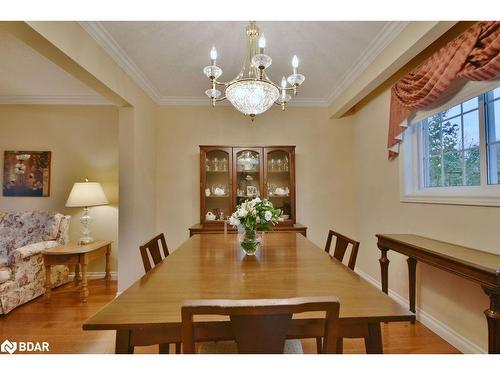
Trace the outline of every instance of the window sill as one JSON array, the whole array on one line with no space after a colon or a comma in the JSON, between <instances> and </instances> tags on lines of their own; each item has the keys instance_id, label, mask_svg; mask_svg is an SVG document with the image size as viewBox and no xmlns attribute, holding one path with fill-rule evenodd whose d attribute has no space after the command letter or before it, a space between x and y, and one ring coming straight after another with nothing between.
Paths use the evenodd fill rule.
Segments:
<instances>
[{"instance_id":1,"label":"window sill","mask_svg":"<svg viewBox=\"0 0 500 375\"><path fill-rule=\"evenodd\" d=\"M477 206L496 207L500 207L500 196L462 196L440 195L416 194L407 194L400 196L400 201L404 203L416 203L435 204L456 205Z\"/></svg>"}]
</instances>

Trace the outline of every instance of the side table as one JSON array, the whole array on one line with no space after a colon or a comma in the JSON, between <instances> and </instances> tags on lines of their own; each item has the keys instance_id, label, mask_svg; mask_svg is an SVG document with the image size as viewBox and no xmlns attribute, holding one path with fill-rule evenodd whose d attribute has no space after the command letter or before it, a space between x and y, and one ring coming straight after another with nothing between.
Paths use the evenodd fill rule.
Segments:
<instances>
[{"instance_id":1,"label":"side table","mask_svg":"<svg viewBox=\"0 0 500 375\"><path fill-rule=\"evenodd\" d=\"M45 272L46 277L45 284L46 288L45 297L45 303L50 303L52 286L51 279L51 265L68 265L75 264L75 278L74 280L76 284L80 283L80 297L82 302L87 302L88 293L87 268L89 261L100 257L105 256L106 260L105 272L105 280L111 280L110 265L110 257L112 241L102 240L98 240L85 245L71 244L58 246L53 248L47 249L42 252L44 260Z\"/></svg>"}]
</instances>

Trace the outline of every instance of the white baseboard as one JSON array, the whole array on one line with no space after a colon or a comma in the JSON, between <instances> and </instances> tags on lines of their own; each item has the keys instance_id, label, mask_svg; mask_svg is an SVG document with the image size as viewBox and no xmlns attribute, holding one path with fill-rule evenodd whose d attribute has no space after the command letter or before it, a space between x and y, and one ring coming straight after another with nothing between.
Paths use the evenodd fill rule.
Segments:
<instances>
[{"instance_id":1,"label":"white baseboard","mask_svg":"<svg viewBox=\"0 0 500 375\"><path fill-rule=\"evenodd\" d=\"M487 354L487 351L472 342L441 321L417 307L416 310L416 319L439 336L462 352L468 354ZM393 290L389 288L389 296L397 302L407 308L410 305L408 299L402 296ZM369 282L378 288L381 288L381 282L357 268L356 269L356 273Z\"/></svg>"},{"instance_id":2,"label":"white baseboard","mask_svg":"<svg viewBox=\"0 0 500 375\"><path fill-rule=\"evenodd\" d=\"M90 280L99 279L103 279L105 276L105 272L87 272L87 278ZM111 279L113 280L117 280L117 272L111 272ZM69 273L69 277L72 281L74 278L74 272L70 272L72 273Z\"/></svg>"}]
</instances>

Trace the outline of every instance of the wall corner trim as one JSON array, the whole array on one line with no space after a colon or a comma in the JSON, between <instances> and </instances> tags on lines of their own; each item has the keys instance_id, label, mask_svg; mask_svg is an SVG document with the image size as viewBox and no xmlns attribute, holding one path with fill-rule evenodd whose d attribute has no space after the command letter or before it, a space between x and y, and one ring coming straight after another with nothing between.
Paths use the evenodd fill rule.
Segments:
<instances>
[{"instance_id":1,"label":"wall corner trim","mask_svg":"<svg viewBox=\"0 0 500 375\"><path fill-rule=\"evenodd\" d=\"M416 317L418 321L449 343L465 354L487 354L487 351L471 341L444 323L425 311L417 307ZM381 282L358 268L356 268L355 272L368 282L380 289L381 289ZM389 288L389 296L397 302L406 307L407 307L409 303L408 299L402 296L393 290Z\"/></svg>"}]
</instances>

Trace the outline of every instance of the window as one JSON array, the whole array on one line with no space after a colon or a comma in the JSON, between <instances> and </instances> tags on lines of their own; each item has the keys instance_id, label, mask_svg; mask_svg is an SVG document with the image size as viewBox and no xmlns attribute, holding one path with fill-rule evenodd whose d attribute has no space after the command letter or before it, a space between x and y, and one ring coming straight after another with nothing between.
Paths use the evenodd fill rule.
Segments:
<instances>
[{"instance_id":1,"label":"window","mask_svg":"<svg viewBox=\"0 0 500 375\"><path fill-rule=\"evenodd\" d=\"M500 184L500 88L498 88L485 94L486 108L486 146L488 158L488 182L491 184Z\"/></svg>"},{"instance_id":2,"label":"window","mask_svg":"<svg viewBox=\"0 0 500 375\"><path fill-rule=\"evenodd\" d=\"M423 120L421 124L422 128L424 179L424 187L461 186L473 186L480 185L479 114L477 97L439 113L427 119Z\"/></svg>"},{"instance_id":3,"label":"window","mask_svg":"<svg viewBox=\"0 0 500 375\"><path fill-rule=\"evenodd\" d=\"M405 132L402 153L402 201L432 202L441 203L490 205L500 206L500 87L497 88L436 113L412 126Z\"/></svg>"}]
</instances>

